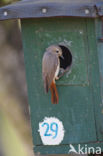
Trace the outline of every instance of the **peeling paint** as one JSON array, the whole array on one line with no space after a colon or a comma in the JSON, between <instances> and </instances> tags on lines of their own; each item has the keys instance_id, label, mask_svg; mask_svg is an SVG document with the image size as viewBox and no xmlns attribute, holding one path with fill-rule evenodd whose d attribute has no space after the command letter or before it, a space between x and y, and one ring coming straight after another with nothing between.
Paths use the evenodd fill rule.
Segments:
<instances>
[{"instance_id":1,"label":"peeling paint","mask_svg":"<svg viewBox=\"0 0 103 156\"><path fill-rule=\"evenodd\" d=\"M63 42L58 43L65 46L67 46L71 47L72 45L73 40L72 42L71 40L69 41L65 39L64 38Z\"/></svg>"}]
</instances>

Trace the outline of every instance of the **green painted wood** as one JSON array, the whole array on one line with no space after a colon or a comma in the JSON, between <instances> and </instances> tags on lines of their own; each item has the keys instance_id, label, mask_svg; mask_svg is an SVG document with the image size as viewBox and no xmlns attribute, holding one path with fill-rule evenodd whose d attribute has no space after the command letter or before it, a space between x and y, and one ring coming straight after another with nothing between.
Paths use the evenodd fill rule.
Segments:
<instances>
[{"instance_id":1,"label":"green painted wood","mask_svg":"<svg viewBox=\"0 0 103 156\"><path fill-rule=\"evenodd\" d=\"M87 48L85 43L86 41L86 30L85 25L73 25L73 23L69 24L69 21L68 24L68 28L66 24L67 20L64 20L64 21L61 19L57 21L56 22L56 27L59 27L60 28L55 31L55 28L53 26L49 26L50 24L49 20L48 22L48 26L41 18L41 20L37 20L37 22L35 22L35 30L34 35L36 36L35 43L36 41L35 49L36 47L38 52L38 47L42 46L42 49L39 48L40 53L43 55L43 52L45 52L45 49L52 44L56 44L60 43L61 44L65 44L71 51L73 56L73 60L72 71L70 75L69 74L70 71L66 73L64 77L62 77L58 83L58 84L67 85L65 84L79 85L88 85L88 72L87 65L88 67L87 58ZM40 56L38 61L41 63L41 58ZM61 22L61 26L60 27L60 22ZM33 25L32 28L33 30ZM29 36L28 39L29 41ZM83 73L84 71L84 75Z\"/></svg>"},{"instance_id":2,"label":"green painted wood","mask_svg":"<svg viewBox=\"0 0 103 156\"><path fill-rule=\"evenodd\" d=\"M101 19L97 19L96 18L95 23L96 39L97 51L99 63L99 72L100 80L100 84L101 94L100 92L102 100L99 105L99 107L97 104L96 112L97 120L98 136L99 140L103 141L103 42L100 42L99 37L100 39L103 35L102 32L102 24ZM97 111L98 108L98 113Z\"/></svg>"},{"instance_id":3,"label":"green painted wood","mask_svg":"<svg viewBox=\"0 0 103 156\"><path fill-rule=\"evenodd\" d=\"M37 155L39 150L39 154L43 154L43 155L46 154L51 154L49 153L53 154L56 153L61 154L65 154L65 155L65 156L69 156L70 155L66 155L67 154L69 154L70 146L68 145L62 145L58 146L38 146L34 147L35 155L36 153ZM86 153L86 149L88 153L90 147L93 147L94 149L94 151L92 149L91 152L92 153L97 150L99 146L103 152L103 142L92 142L94 143L89 143L81 144L80 142L79 146L83 148L83 152ZM78 150L78 144L72 144L73 146L76 150L77 152ZM79 154L78 156L80 156Z\"/></svg>"},{"instance_id":4,"label":"green painted wood","mask_svg":"<svg viewBox=\"0 0 103 156\"><path fill-rule=\"evenodd\" d=\"M44 147L41 141L38 130L39 128L39 122L43 121L44 117L56 117L62 121L65 129L65 136L62 142L62 146L72 143L70 144L84 143L95 142L99 139L97 137L98 129L97 122L98 122L97 118L99 111L96 112L101 101L100 100L99 74L98 67L98 61L96 47L94 39L95 38L94 29L93 30L94 25L93 20L88 21L88 25L85 19L74 19L76 20L65 18L54 18L50 19L34 19L22 20L22 29L24 52L25 63L26 69L26 73L28 88L28 94L31 113L32 132L34 145L37 147L39 153L39 147ZM73 63L70 75L67 74L62 78L58 81L58 86L57 86L59 94L59 105L52 105L51 100L50 93L46 95L44 91L42 79L42 57L45 50L51 44L59 43L61 42L65 43L70 49L72 53L73 57ZM49 145L45 152L47 151L51 154L51 150L49 151ZM58 150L52 150L54 154L58 153ZM56 146L57 149L60 149L60 146ZM61 148L61 153L65 150Z\"/></svg>"},{"instance_id":5,"label":"green painted wood","mask_svg":"<svg viewBox=\"0 0 103 156\"><path fill-rule=\"evenodd\" d=\"M39 42L36 42L38 47L39 47L39 43L40 43L41 47L43 47L42 50L42 52L44 52L46 47L47 47L53 44L57 44L59 43L65 45L69 48L71 52L73 57L73 61L72 70L71 74L69 76L70 71L66 73L64 77L62 77L58 83L59 84L65 85L69 84L76 85L84 85L89 83L88 81L87 64L88 66L87 61L86 59L87 57L85 40L86 42L86 31L84 27L85 26L80 27L74 26L76 25L73 26L69 24L67 30L67 26L62 22L61 24L61 28L59 25L60 25L60 21L56 21L56 27L59 27L59 29L58 29L55 31L54 27L51 27L45 26L45 22L42 29L42 27L41 22L35 24L35 28L36 30L35 34L36 36L36 40L39 41ZM64 22L65 24L66 20L64 20ZM38 26L38 25L40 25L39 29ZM41 61L41 58L38 60ZM73 30L75 30L75 34L74 32ZM84 70L84 75L83 73ZM78 39L79 37L79 41Z\"/></svg>"}]
</instances>

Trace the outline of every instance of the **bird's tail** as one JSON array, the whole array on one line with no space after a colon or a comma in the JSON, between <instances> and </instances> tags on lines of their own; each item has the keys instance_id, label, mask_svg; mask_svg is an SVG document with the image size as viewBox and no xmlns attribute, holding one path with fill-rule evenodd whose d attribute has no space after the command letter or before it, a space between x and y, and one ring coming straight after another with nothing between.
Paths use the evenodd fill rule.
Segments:
<instances>
[{"instance_id":1,"label":"bird's tail","mask_svg":"<svg viewBox=\"0 0 103 156\"><path fill-rule=\"evenodd\" d=\"M59 98L56 86L56 84L52 81L50 88L51 92L51 100L53 104L58 104Z\"/></svg>"}]
</instances>

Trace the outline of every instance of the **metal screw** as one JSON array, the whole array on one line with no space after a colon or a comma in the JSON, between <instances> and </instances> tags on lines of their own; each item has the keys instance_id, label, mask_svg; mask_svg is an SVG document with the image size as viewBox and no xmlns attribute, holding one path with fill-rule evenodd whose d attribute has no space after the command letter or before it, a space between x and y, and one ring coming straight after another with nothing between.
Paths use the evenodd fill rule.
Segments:
<instances>
[{"instance_id":1,"label":"metal screw","mask_svg":"<svg viewBox=\"0 0 103 156\"><path fill-rule=\"evenodd\" d=\"M80 34L83 34L83 32L84 31L80 30Z\"/></svg>"},{"instance_id":2,"label":"metal screw","mask_svg":"<svg viewBox=\"0 0 103 156\"><path fill-rule=\"evenodd\" d=\"M85 14L89 14L90 13L89 9L85 9Z\"/></svg>"},{"instance_id":3,"label":"metal screw","mask_svg":"<svg viewBox=\"0 0 103 156\"><path fill-rule=\"evenodd\" d=\"M4 11L3 15L6 16L8 15L8 12L6 11Z\"/></svg>"},{"instance_id":4,"label":"metal screw","mask_svg":"<svg viewBox=\"0 0 103 156\"><path fill-rule=\"evenodd\" d=\"M42 8L42 13L45 13L43 14L47 13L47 9L46 8Z\"/></svg>"}]
</instances>

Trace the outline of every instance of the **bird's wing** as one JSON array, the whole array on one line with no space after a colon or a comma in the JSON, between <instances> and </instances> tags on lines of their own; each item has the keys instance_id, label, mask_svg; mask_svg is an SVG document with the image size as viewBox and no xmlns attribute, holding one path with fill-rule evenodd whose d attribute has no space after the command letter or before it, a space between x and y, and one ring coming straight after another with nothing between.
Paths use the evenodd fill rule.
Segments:
<instances>
[{"instance_id":1,"label":"bird's wing","mask_svg":"<svg viewBox=\"0 0 103 156\"><path fill-rule=\"evenodd\" d=\"M58 61L58 57L54 54L46 52L45 53L43 57L42 64L42 74L44 83L44 87L46 91L47 93L53 80L55 75L56 69L57 71Z\"/></svg>"}]
</instances>

